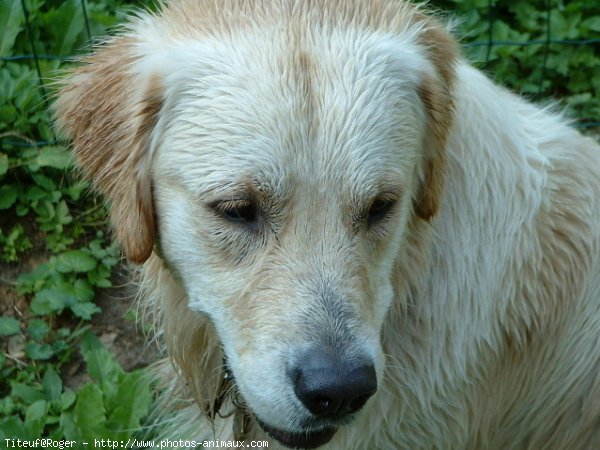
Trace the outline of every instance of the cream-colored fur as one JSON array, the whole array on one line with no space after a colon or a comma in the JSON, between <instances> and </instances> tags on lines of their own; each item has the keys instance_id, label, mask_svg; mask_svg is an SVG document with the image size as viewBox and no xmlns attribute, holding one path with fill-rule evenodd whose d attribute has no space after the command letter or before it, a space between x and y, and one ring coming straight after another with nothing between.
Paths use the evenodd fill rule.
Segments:
<instances>
[{"instance_id":1,"label":"cream-colored fur","mask_svg":"<svg viewBox=\"0 0 600 450\"><path fill-rule=\"evenodd\" d=\"M376 365L378 391L322 448L332 449L600 449L600 146L571 129L558 114L532 105L492 83L459 55L455 42L442 25L411 4L388 0L173 0L155 15L142 14L67 78L56 104L58 123L74 141L74 152L83 171L109 199L116 236L131 261L142 265L142 301L159 319L160 337L173 363L165 369L184 405L163 407L172 427L169 438L234 439L233 417L209 421L223 378L223 356L235 377L236 400L269 426L303 433L309 414L295 396L286 371L299 351L326 341L349 358L367 355ZM235 220L226 213L251 205L256 221ZM252 421L245 439L270 439L270 448L280 448ZM393 206L381 219L369 219L378 200ZM235 409L227 395L220 413Z\"/></svg>"}]
</instances>

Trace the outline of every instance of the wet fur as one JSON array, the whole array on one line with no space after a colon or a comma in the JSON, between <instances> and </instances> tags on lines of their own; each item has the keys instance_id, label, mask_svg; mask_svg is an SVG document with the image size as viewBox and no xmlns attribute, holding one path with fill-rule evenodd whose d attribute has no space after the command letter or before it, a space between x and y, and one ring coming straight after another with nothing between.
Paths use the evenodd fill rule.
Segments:
<instances>
[{"instance_id":1,"label":"wet fur","mask_svg":"<svg viewBox=\"0 0 600 450\"><path fill-rule=\"evenodd\" d=\"M242 393L287 412L298 406L286 403L284 380L268 377L244 357L269 350L280 356L296 342L330 340L344 352L369 352L377 362L379 390L349 426L342 426L326 449L600 449L600 146L569 128L562 116L530 104L492 83L460 57L455 40L437 20L413 5L384 0L228 1L180 0L169 3L158 15L143 14L67 77L56 103L57 123L73 141L74 154L83 172L109 200L114 233L131 262L142 265L141 301L159 320L160 338L173 364L163 366L180 401L165 405L162 415L171 418L171 438L232 439L233 418L208 420L222 381L223 347L231 359ZM221 172L210 170L211 163L235 174L255 165L262 170L236 187L256 195L271 215L277 244L266 234L230 238L230 230L202 208L192 218L188 211L205 190L215 195L225 189ZM387 172L380 185L402 194L392 220L376 237L360 228L361 207L394 160L391 153L379 167L365 146L357 148L351 138L376 141L398 120L400 133L381 140L382 153L394 142L399 156L396 179ZM260 91L264 104L246 96L249 88L236 86L236 63L242 76L255 77L261 90L263 78L285 86L287 96ZM213 46L230 55L232 92L189 87L218 77L223 63ZM347 68L322 68L328 51L323 43L364 52ZM259 126L247 117L282 111L273 135L260 141ZM207 115L189 113L205 96L224 96ZM368 81L363 95L358 82L334 78L350 69ZM335 172L345 167L363 183L357 187ZM349 87L333 91L349 97L329 101L328 83ZM241 110L233 113L226 96L237 95ZM330 152L325 156L309 153L315 141ZM256 425L246 438L266 439ZM404 98L396 103L383 101L401 92ZM324 107L339 107L339 115L326 114ZM279 205L273 193L290 200ZM244 145L258 140L251 153ZM250 391L260 383L261 396ZM229 149L246 148L239 156ZM196 292L206 293L206 305ZM228 399L222 410L233 408Z\"/></svg>"}]
</instances>

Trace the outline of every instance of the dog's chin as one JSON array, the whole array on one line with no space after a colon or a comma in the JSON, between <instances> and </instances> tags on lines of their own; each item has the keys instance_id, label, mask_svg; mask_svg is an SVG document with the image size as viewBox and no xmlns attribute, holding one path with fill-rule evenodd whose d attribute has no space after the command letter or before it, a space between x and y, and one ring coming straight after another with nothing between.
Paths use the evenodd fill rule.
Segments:
<instances>
[{"instance_id":1,"label":"dog's chin","mask_svg":"<svg viewBox=\"0 0 600 450\"><path fill-rule=\"evenodd\" d=\"M260 427L271 437L276 440L281 444L286 447L294 449L315 449L329 442L337 431L337 428L333 427L328 427L315 431L311 431L293 432L277 429L269 426L263 422L256 418L256 420Z\"/></svg>"}]
</instances>

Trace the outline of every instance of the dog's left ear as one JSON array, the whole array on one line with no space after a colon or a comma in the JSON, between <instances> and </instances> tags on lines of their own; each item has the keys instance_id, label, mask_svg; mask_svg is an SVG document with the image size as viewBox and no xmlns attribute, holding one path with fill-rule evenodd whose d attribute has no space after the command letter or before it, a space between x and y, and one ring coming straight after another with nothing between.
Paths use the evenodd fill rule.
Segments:
<instances>
[{"instance_id":1,"label":"dog's left ear","mask_svg":"<svg viewBox=\"0 0 600 450\"><path fill-rule=\"evenodd\" d=\"M420 39L421 43L427 50L428 57L435 69L435 74L426 74L422 79L418 92L427 114L427 123L423 143L425 153L424 176L419 193L414 203L415 213L424 220L430 221L438 210L443 188L445 165L446 145L449 132L453 120L454 110L452 91L455 77L455 64L459 55L458 45L448 30L441 24L431 18L422 18L428 23L424 27Z\"/></svg>"},{"instance_id":2,"label":"dog's left ear","mask_svg":"<svg viewBox=\"0 0 600 450\"><path fill-rule=\"evenodd\" d=\"M151 135L162 104L162 87L158 77L140 71L132 40L122 36L115 39L85 61L84 65L74 70L62 83L54 108L59 128L73 141L73 149L76 161L84 174L110 202L111 222L117 238L129 260L138 264L143 263L152 253L155 235L155 229L151 182L149 174L150 157L148 149Z\"/></svg>"}]
</instances>

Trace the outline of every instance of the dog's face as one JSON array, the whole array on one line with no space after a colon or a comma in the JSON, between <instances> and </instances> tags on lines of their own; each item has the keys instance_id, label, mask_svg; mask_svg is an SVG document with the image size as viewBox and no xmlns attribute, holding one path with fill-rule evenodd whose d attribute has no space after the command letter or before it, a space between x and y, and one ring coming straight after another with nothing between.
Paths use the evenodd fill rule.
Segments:
<instances>
[{"instance_id":1,"label":"dog's face","mask_svg":"<svg viewBox=\"0 0 600 450\"><path fill-rule=\"evenodd\" d=\"M374 393L383 376L384 360L379 334L394 294L392 272L412 219L432 216L437 198L435 176L440 157L434 148L441 134L434 109L449 108L442 72L423 43L424 27L403 36L350 29L269 27L250 29L195 41L140 37L135 50L146 56L135 60L128 77L144 77L139 88L135 121L136 150L120 160L129 181L104 179L86 160L86 149L79 152L82 165L112 200L116 232L131 259L142 262L153 247L186 291L190 313L207 315L215 326L240 394L263 428L286 446L316 447L330 440L337 427L349 422ZM75 138L77 153L80 123L69 123L75 89L68 86L59 101L59 117ZM80 88L100 74L89 75L84 69L72 79ZM125 193L124 181L136 185L135 193ZM122 46L113 45L113 54L124 51Z\"/></svg>"},{"instance_id":2,"label":"dog's face","mask_svg":"<svg viewBox=\"0 0 600 450\"><path fill-rule=\"evenodd\" d=\"M344 422L349 414L333 412L317 420L302 401L298 386L303 376L297 372L315 363L317 371L336 369L332 376L346 387L355 375L361 378L355 392L350 388L349 399L373 393L384 368L379 332L393 295L391 273L412 209L422 153L420 145L426 116L417 94L417 79L409 79L424 62L406 57L407 77L396 73L388 53L360 41L349 47L344 41L325 48L310 48L298 53L284 44L254 55L245 48L233 51L217 43L198 51L209 64L184 74L192 80L174 80L172 111L159 126L157 149L152 169L160 253L184 285L191 310L208 315L218 331L230 367L242 395L259 420L277 430L303 431ZM322 392L323 401L334 395Z\"/></svg>"}]
</instances>

